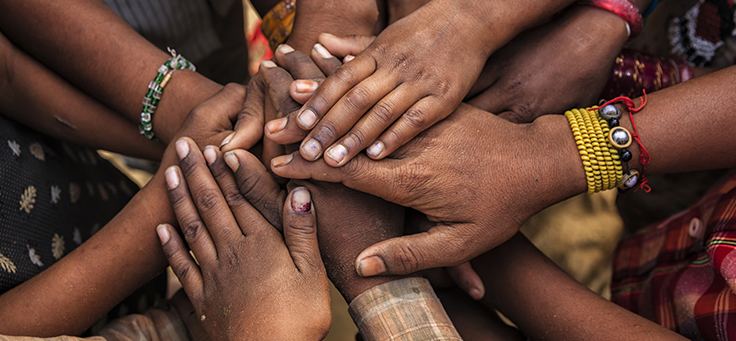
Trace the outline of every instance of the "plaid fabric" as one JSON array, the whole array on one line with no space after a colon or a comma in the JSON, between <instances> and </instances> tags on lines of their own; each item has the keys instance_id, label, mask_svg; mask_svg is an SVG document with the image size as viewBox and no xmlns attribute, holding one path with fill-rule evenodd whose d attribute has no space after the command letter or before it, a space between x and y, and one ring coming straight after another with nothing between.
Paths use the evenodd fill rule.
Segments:
<instances>
[{"instance_id":1,"label":"plaid fabric","mask_svg":"<svg viewBox=\"0 0 736 341\"><path fill-rule=\"evenodd\" d=\"M643 316L691 339L702 340L736 340L736 251L736 179L736 175L731 174L717 185L697 203L685 211L663 222L652 225L623 240L618 246L614 260L614 271L611 288L612 292L612 301L631 311Z\"/></svg>"},{"instance_id":2,"label":"plaid fabric","mask_svg":"<svg viewBox=\"0 0 736 341\"><path fill-rule=\"evenodd\" d=\"M394 281L374 287L358 296L350 303L349 312L361 333L364 340L378 341L389 340L405 340L409 341L430 340L462 340L429 283L426 279L413 277Z\"/></svg>"}]
</instances>

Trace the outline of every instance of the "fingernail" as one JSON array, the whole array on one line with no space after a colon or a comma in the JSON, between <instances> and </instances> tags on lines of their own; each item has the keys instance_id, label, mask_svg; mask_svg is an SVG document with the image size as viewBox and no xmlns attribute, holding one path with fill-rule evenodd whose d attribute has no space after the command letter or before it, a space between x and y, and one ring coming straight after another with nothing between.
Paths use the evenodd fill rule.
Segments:
<instances>
[{"instance_id":1,"label":"fingernail","mask_svg":"<svg viewBox=\"0 0 736 341\"><path fill-rule=\"evenodd\" d=\"M159 224L156 229L157 233L162 245L166 244L169 240L170 238L170 234L166 226L162 224Z\"/></svg>"},{"instance_id":2,"label":"fingernail","mask_svg":"<svg viewBox=\"0 0 736 341\"><path fill-rule=\"evenodd\" d=\"M306 109L300 113L297 118L300 125L305 129L312 129L315 124L316 124L317 118L317 117L315 113L312 109Z\"/></svg>"},{"instance_id":3,"label":"fingernail","mask_svg":"<svg viewBox=\"0 0 736 341\"><path fill-rule=\"evenodd\" d=\"M311 196L309 191L306 188L300 187L295 189L292 193L291 202L292 209L296 212L301 212L299 213L308 212L311 210Z\"/></svg>"},{"instance_id":4,"label":"fingernail","mask_svg":"<svg viewBox=\"0 0 736 341\"><path fill-rule=\"evenodd\" d=\"M262 61L261 65L266 68L272 68L277 66L273 61L269 60L266 60Z\"/></svg>"},{"instance_id":5,"label":"fingernail","mask_svg":"<svg viewBox=\"0 0 736 341\"><path fill-rule=\"evenodd\" d=\"M273 120L269 122L266 124L266 128L270 134L273 134L278 132L282 130L286 127L288 120L287 116L279 119Z\"/></svg>"},{"instance_id":6,"label":"fingernail","mask_svg":"<svg viewBox=\"0 0 736 341\"><path fill-rule=\"evenodd\" d=\"M385 273L386 269L384 261L380 257L376 256L372 256L362 260L358 263L357 270L358 274L362 277L366 277L378 275Z\"/></svg>"},{"instance_id":7,"label":"fingernail","mask_svg":"<svg viewBox=\"0 0 736 341\"><path fill-rule=\"evenodd\" d=\"M385 148L384 144L380 141L376 141L367 149L367 153L371 156L375 157L379 157L383 152Z\"/></svg>"},{"instance_id":8,"label":"fingernail","mask_svg":"<svg viewBox=\"0 0 736 341\"><path fill-rule=\"evenodd\" d=\"M165 177L167 184L168 188L171 190L177 188L180 182L179 176L177 171L176 166L170 166L165 172Z\"/></svg>"},{"instance_id":9,"label":"fingernail","mask_svg":"<svg viewBox=\"0 0 736 341\"><path fill-rule=\"evenodd\" d=\"M240 164L238 159L234 154L232 151L224 154L224 159L226 163L231 169L235 173L238 169Z\"/></svg>"},{"instance_id":10,"label":"fingernail","mask_svg":"<svg viewBox=\"0 0 736 341\"><path fill-rule=\"evenodd\" d=\"M321 154L322 150L321 146L318 141L314 139L310 139L304 143L301 148L301 149L307 156L313 160L316 160Z\"/></svg>"},{"instance_id":11,"label":"fingernail","mask_svg":"<svg viewBox=\"0 0 736 341\"><path fill-rule=\"evenodd\" d=\"M271 166L274 167L279 167L285 165L289 163L293 160L293 154L287 154L289 155L284 155L276 157L271 160Z\"/></svg>"},{"instance_id":12,"label":"fingernail","mask_svg":"<svg viewBox=\"0 0 736 341\"><path fill-rule=\"evenodd\" d=\"M215 149L217 149L213 146L206 146L203 152L204 157L208 165L212 165L216 160L216 154Z\"/></svg>"},{"instance_id":13,"label":"fingernail","mask_svg":"<svg viewBox=\"0 0 736 341\"><path fill-rule=\"evenodd\" d=\"M188 155L189 151L189 145L187 141L185 140L178 140L176 143L175 147L180 160L184 158Z\"/></svg>"},{"instance_id":14,"label":"fingernail","mask_svg":"<svg viewBox=\"0 0 736 341\"><path fill-rule=\"evenodd\" d=\"M341 144L339 144L328 149L327 151L327 155L339 164L344 160L347 153L347 149Z\"/></svg>"},{"instance_id":15,"label":"fingernail","mask_svg":"<svg viewBox=\"0 0 736 341\"><path fill-rule=\"evenodd\" d=\"M325 59L327 59L333 57L331 53L322 45L320 43L316 43L313 47L313 50L321 57Z\"/></svg>"},{"instance_id":16,"label":"fingernail","mask_svg":"<svg viewBox=\"0 0 736 341\"><path fill-rule=\"evenodd\" d=\"M476 288L472 288L471 290L470 288L469 294L473 299L478 300L482 299L483 295L480 290Z\"/></svg>"},{"instance_id":17,"label":"fingernail","mask_svg":"<svg viewBox=\"0 0 736 341\"><path fill-rule=\"evenodd\" d=\"M317 82L309 80L296 80L294 82L297 94L298 93L310 93L314 92L317 88L318 86Z\"/></svg>"},{"instance_id":18,"label":"fingernail","mask_svg":"<svg viewBox=\"0 0 736 341\"><path fill-rule=\"evenodd\" d=\"M353 60L356 57L352 55L348 55L346 56L345 57L343 63L346 63Z\"/></svg>"},{"instance_id":19,"label":"fingernail","mask_svg":"<svg viewBox=\"0 0 736 341\"><path fill-rule=\"evenodd\" d=\"M234 137L235 133L234 131L233 133L229 134L222 142L220 145L220 149L221 148L230 142L233 137Z\"/></svg>"},{"instance_id":20,"label":"fingernail","mask_svg":"<svg viewBox=\"0 0 736 341\"><path fill-rule=\"evenodd\" d=\"M294 49L290 46L286 44L282 44L277 47L277 52L279 52L283 54L286 54L294 51Z\"/></svg>"}]
</instances>

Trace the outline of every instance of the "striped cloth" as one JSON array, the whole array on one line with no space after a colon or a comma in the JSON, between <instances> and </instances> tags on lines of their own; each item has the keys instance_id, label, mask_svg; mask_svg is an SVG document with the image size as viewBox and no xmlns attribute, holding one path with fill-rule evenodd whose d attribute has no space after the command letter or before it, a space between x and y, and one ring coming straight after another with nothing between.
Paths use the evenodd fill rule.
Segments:
<instances>
[{"instance_id":1,"label":"striped cloth","mask_svg":"<svg viewBox=\"0 0 736 341\"><path fill-rule=\"evenodd\" d=\"M627 309L694 340L736 340L736 252L736 176L732 172L699 201L687 210L660 223L654 224L623 240L618 246L614 260L614 271L611 288L612 292L612 301Z\"/></svg>"}]
</instances>

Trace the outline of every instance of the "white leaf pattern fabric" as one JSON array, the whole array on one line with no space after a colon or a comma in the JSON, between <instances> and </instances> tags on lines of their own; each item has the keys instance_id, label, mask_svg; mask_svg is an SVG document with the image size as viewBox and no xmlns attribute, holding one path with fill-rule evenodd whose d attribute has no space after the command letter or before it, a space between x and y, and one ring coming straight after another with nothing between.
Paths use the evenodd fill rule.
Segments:
<instances>
[{"instance_id":1,"label":"white leaf pattern fabric","mask_svg":"<svg viewBox=\"0 0 736 341\"><path fill-rule=\"evenodd\" d=\"M45 161L45 154L43 148L43 147L40 143L37 142L33 143L29 146L30 153L39 160L44 161Z\"/></svg>"},{"instance_id":2,"label":"white leaf pattern fabric","mask_svg":"<svg viewBox=\"0 0 736 341\"><path fill-rule=\"evenodd\" d=\"M0 269L1 269L9 273L16 273L17 268L13 262L7 257L0 253Z\"/></svg>"},{"instance_id":3,"label":"white leaf pattern fabric","mask_svg":"<svg viewBox=\"0 0 736 341\"><path fill-rule=\"evenodd\" d=\"M55 233L52 239L51 247L54 258L58 260L59 259L64 255L65 248L65 244L63 236L61 236Z\"/></svg>"},{"instance_id":4,"label":"white leaf pattern fabric","mask_svg":"<svg viewBox=\"0 0 736 341\"><path fill-rule=\"evenodd\" d=\"M40 267L43 267L44 265L39 255L37 254L35 249L30 247L31 246L26 245L28 250L28 254L30 259L32 263Z\"/></svg>"},{"instance_id":5,"label":"white leaf pattern fabric","mask_svg":"<svg viewBox=\"0 0 736 341\"><path fill-rule=\"evenodd\" d=\"M15 156L20 156L21 152L21 148L19 144L15 141L8 140L8 145Z\"/></svg>"},{"instance_id":6,"label":"white leaf pattern fabric","mask_svg":"<svg viewBox=\"0 0 736 341\"><path fill-rule=\"evenodd\" d=\"M51 203L55 204L59 204L58 203L61 198L61 190L58 186L54 185L51 188Z\"/></svg>"},{"instance_id":7,"label":"white leaf pattern fabric","mask_svg":"<svg viewBox=\"0 0 736 341\"><path fill-rule=\"evenodd\" d=\"M34 186L28 186L24 192L21 196L20 205L20 209L30 214L31 211L34 207L36 200L36 195L37 191Z\"/></svg>"}]
</instances>

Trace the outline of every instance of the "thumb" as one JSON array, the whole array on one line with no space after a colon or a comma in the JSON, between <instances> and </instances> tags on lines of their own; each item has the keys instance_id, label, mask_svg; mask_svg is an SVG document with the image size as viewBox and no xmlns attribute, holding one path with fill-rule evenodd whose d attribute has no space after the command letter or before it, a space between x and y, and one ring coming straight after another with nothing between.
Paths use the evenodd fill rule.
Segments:
<instances>
[{"instance_id":1,"label":"thumb","mask_svg":"<svg viewBox=\"0 0 736 341\"><path fill-rule=\"evenodd\" d=\"M348 55L358 55L364 50L375 40L376 36L366 36L354 35L342 37L338 37L327 33L323 33L318 37L318 41L332 54L340 57L344 57Z\"/></svg>"},{"instance_id":2,"label":"thumb","mask_svg":"<svg viewBox=\"0 0 736 341\"><path fill-rule=\"evenodd\" d=\"M304 187L296 187L289 195L284 206L283 215L283 230L285 242L296 267L302 273L323 273L325 272L319 250L316 229L316 217L309 190Z\"/></svg>"},{"instance_id":3,"label":"thumb","mask_svg":"<svg viewBox=\"0 0 736 341\"><path fill-rule=\"evenodd\" d=\"M469 261L453 267L446 268L448 273L455 283L464 291L470 295L473 299L478 300L483 298L485 290L482 280L472 267Z\"/></svg>"},{"instance_id":4,"label":"thumb","mask_svg":"<svg viewBox=\"0 0 736 341\"><path fill-rule=\"evenodd\" d=\"M237 117L237 121L234 127L235 131L223 140L219 147L223 153L237 149L243 149L247 150L251 148L261 139L263 132L264 120L265 86L263 77L260 73L255 75L250 81L242 108Z\"/></svg>"},{"instance_id":5,"label":"thumb","mask_svg":"<svg viewBox=\"0 0 736 341\"><path fill-rule=\"evenodd\" d=\"M426 232L389 239L373 245L360 253L356 261L356 271L363 277L379 275L400 275L413 273L417 271L432 268L458 265L471 259L474 254L479 254L483 250L472 250L474 243L466 241L466 237L472 234L467 231L473 228L468 224L458 224L456 225L438 225Z\"/></svg>"}]
</instances>

